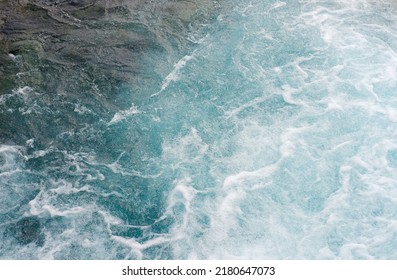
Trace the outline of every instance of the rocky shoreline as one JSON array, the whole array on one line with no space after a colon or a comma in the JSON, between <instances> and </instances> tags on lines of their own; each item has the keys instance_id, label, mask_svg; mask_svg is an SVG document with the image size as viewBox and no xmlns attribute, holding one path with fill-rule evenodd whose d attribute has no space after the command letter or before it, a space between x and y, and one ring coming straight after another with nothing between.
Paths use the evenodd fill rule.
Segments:
<instances>
[{"instance_id":1,"label":"rocky shoreline","mask_svg":"<svg viewBox=\"0 0 397 280\"><path fill-rule=\"evenodd\" d=\"M29 85L43 90L72 92L95 81L97 88L103 92L112 92L125 83L133 83L139 75L140 82L146 76L141 66L146 54L152 52L166 52L169 58L176 57L175 49L182 49L191 42L185 36L189 30L196 29L215 17L219 2L207 0L203 1L162 1L158 3L141 0L78 0L22 0L16 1L0 0L0 94L6 93L15 87ZM66 70L68 74L67 80L63 76ZM157 69L159 75L163 74L161 69Z\"/></svg>"}]
</instances>

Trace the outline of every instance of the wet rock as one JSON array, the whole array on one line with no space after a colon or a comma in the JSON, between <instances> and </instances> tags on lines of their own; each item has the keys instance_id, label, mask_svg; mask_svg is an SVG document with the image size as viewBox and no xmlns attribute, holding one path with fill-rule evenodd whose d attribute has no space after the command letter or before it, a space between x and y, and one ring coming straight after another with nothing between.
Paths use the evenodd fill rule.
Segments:
<instances>
[{"instance_id":1,"label":"wet rock","mask_svg":"<svg viewBox=\"0 0 397 280\"><path fill-rule=\"evenodd\" d=\"M20 41L12 42L10 45L9 49L9 53L16 55L26 52L32 52L40 53L44 51L41 42L40 42L36 40L22 40Z\"/></svg>"},{"instance_id":2,"label":"wet rock","mask_svg":"<svg viewBox=\"0 0 397 280\"><path fill-rule=\"evenodd\" d=\"M4 52L5 53L0 53L0 95L4 93L10 93L13 88L14 88L15 84L15 74L17 71L15 63L11 56L8 53ZM0 42L0 49L7 50L8 50L8 46L5 44L1 44Z\"/></svg>"},{"instance_id":3,"label":"wet rock","mask_svg":"<svg viewBox=\"0 0 397 280\"><path fill-rule=\"evenodd\" d=\"M89 6L82 9L78 9L72 12L71 14L78 19L83 20L96 19L104 17L106 13L106 11L103 7L93 6Z\"/></svg>"},{"instance_id":4,"label":"wet rock","mask_svg":"<svg viewBox=\"0 0 397 280\"><path fill-rule=\"evenodd\" d=\"M0 72L0 95L4 92L9 92L14 88L15 84L14 80L11 78L3 77L3 74L4 73Z\"/></svg>"},{"instance_id":5,"label":"wet rock","mask_svg":"<svg viewBox=\"0 0 397 280\"><path fill-rule=\"evenodd\" d=\"M176 16L181 20L185 22L187 22L191 20L193 16L197 11L197 7L195 3L194 2L186 1L177 1L179 2L174 2L169 4L168 9L170 13Z\"/></svg>"},{"instance_id":6,"label":"wet rock","mask_svg":"<svg viewBox=\"0 0 397 280\"><path fill-rule=\"evenodd\" d=\"M4 25L5 24L7 19L6 15L1 15L0 18L0 27Z\"/></svg>"},{"instance_id":7,"label":"wet rock","mask_svg":"<svg viewBox=\"0 0 397 280\"><path fill-rule=\"evenodd\" d=\"M173 65L172 61L180 58L178 51L183 49L190 43L186 35L196 21L198 26L205 21L214 10L214 1L210 0L195 1L191 0L172 0L157 2L141 0L21 0L17 1L0 0L0 56L6 57L10 53L20 57L17 63L0 64L0 71L7 75L0 77L0 95L13 86L38 86L37 91L50 92L66 91L75 93L84 91L80 87L93 81L98 85L99 91L108 95L114 94L119 88L133 84L139 79L138 83L142 83L142 77L154 76L142 71L158 71L150 68L150 57L144 56L151 53L166 52L164 65ZM165 73L158 73L163 77L169 69L164 67ZM67 70L68 76L64 75Z\"/></svg>"}]
</instances>

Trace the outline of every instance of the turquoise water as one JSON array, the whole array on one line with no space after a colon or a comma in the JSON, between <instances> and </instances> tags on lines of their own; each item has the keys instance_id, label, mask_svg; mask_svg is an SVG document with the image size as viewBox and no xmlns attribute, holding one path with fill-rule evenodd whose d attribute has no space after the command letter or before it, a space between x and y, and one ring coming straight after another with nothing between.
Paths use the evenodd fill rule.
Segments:
<instances>
[{"instance_id":1,"label":"turquoise water","mask_svg":"<svg viewBox=\"0 0 397 280\"><path fill-rule=\"evenodd\" d=\"M141 72L152 77L152 83L126 85L113 95L113 111L99 103L86 101L94 97L104 103L109 101L93 88L79 96L75 94L42 92L26 84L0 97L1 127L5 139L0 147L0 257L8 259L360 259L397 259L397 5L392 1L254 1L228 1L212 22L188 34L191 43L185 48L175 47L175 52L147 51Z\"/></svg>"}]
</instances>

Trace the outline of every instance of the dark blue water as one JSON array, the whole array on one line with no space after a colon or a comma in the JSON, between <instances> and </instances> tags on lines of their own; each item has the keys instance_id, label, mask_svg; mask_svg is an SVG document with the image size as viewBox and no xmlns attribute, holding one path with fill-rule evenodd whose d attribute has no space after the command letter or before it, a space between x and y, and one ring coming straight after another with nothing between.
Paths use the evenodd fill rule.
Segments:
<instances>
[{"instance_id":1,"label":"dark blue water","mask_svg":"<svg viewBox=\"0 0 397 280\"><path fill-rule=\"evenodd\" d=\"M168 52L154 48L143 52L138 78L111 93L101 91L94 81L80 93L40 91L27 83L0 97L1 126L4 135L0 149L0 258L82 259L397 259L397 5L392 1L253 1L225 2L214 19L184 34L190 43L183 46L170 44Z\"/></svg>"}]
</instances>

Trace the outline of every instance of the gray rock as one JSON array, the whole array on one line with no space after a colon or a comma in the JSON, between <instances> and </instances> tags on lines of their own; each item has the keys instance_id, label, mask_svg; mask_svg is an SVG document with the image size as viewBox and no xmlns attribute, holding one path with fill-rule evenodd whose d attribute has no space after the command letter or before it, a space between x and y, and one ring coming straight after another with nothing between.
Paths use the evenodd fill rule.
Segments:
<instances>
[{"instance_id":1,"label":"gray rock","mask_svg":"<svg viewBox=\"0 0 397 280\"><path fill-rule=\"evenodd\" d=\"M163 76L181 56L184 49L190 44L187 34L194 26L198 26L211 18L217 7L213 1L207 0L198 1L188 0L154 2L142 0L21 0L17 1L4 0L0 2L0 55L5 56L9 53L21 56L19 64L11 66L12 62L7 61L6 65L0 65L0 71L7 74L0 78L0 95L13 85L37 85L38 90L55 92L59 90L64 91L81 92L80 85L91 84L95 80L101 92L110 95L125 84L133 84L154 75L144 71L164 71L157 74ZM164 52L164 66L150 70L150 55L154 52ZM13 82L12 77L21 72L26 73ZM64 75L66 68L68 75Z\"/></svg>"}]
</instances>

